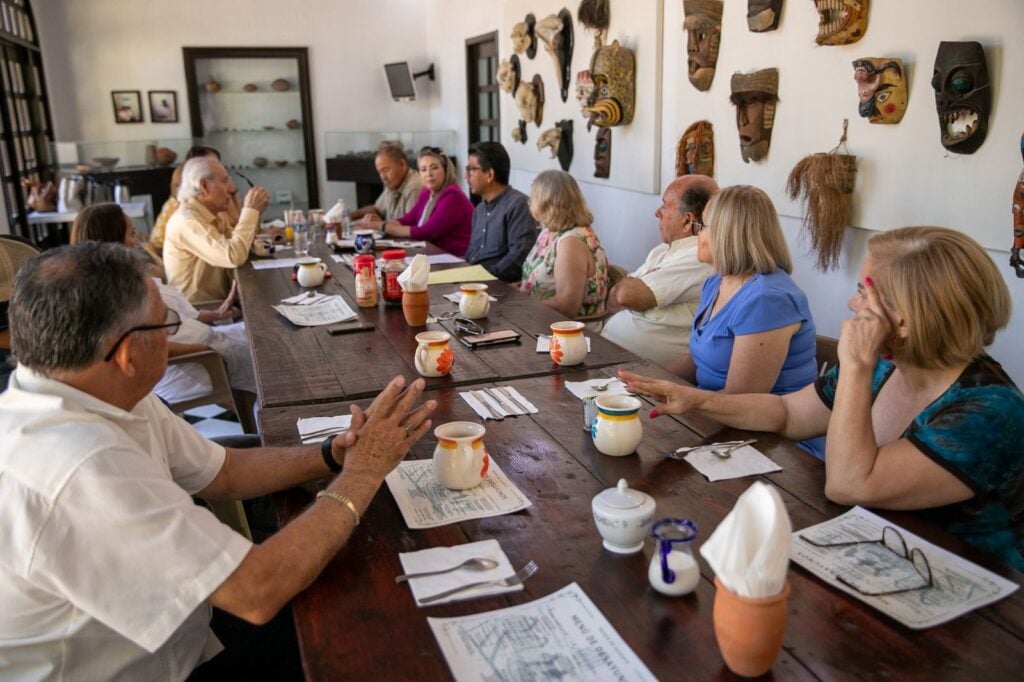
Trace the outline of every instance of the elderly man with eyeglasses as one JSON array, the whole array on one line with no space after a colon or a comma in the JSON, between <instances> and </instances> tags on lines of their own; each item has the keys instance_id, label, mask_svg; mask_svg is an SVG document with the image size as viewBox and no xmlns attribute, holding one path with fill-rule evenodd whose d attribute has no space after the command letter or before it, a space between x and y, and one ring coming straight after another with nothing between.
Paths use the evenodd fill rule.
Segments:
<instances>
[{"instance_id":1,"label":"elderly man with eyeglasses","mask_svg":"<svg viewBox=\"0 0 1024 682\"><path fill-rule=\"evenodd\" d=\"M603 336L642 357L666 366L688 351L694 316L698 307L702 285L712 271L710 267L700 262L697 256L697 235L702 227L702 212L709 199L719 188L713 179L702 175L685 175L674 180L664 191L662 204L656 211L661 243L653 249L640 267L615 285L609 292L609 305L620 310L604 324Z\"/></svg>"},{"instance_id":2,"label":"elderly man with eyeglasses","mask_svg":"<svg viewBox=\"0 0 1024 682\"><path fill-rule=\"evenodd\" d=\"M9 308L13 346L20 363L0 401L0 516L6 521L0 544L0 676L13 679L184 679L194 672L200 679L288 679L297 673L297 657L267 663L287 648L287 640L235 621L231 628L237 641L220 654L219 624L231 620L289 628L285 603L310 584L347 541L382 482L429 426L434 401L415 407L424 385L420 379L403 392L404 380L397 376L365 412L354 406L350 431L316 445L240 451L210 443L150 393L166 367L168 335L181 321L165 307L141 256L116 243L85 242L47 252L25 264L18 275ZM258 546L218 521L208 510L193 503L192 494L211 500L235 500L257 496L337 474L306 512Z\"/></svg>"}]
</instances>

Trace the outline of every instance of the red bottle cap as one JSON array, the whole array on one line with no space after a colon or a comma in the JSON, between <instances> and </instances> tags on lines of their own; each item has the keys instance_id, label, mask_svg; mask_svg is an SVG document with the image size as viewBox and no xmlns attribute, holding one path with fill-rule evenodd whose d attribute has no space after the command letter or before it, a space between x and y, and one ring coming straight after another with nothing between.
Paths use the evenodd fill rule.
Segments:
<instances>
[{"instance_id":1,"label":"red bottle cap","mask_svg":"<svg viewBox=\"0 0 1024 682\"><path fill-rule=\"evenodd\" d=\"M382 260L403 260L406 256L406 251L403 249L392 249L390 250L384 250L382 253Z\"/></svg>"}]
</instances>

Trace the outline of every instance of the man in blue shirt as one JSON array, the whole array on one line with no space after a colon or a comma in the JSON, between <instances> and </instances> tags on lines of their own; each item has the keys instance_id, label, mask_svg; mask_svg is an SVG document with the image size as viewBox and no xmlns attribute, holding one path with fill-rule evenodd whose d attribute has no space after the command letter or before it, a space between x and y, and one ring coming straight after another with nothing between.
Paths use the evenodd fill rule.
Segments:
<instances>
[{"instance_id":1,"label":"man in blue shirt","mask_svg":"<svg viewBox=\"0 0 1024 682\"><path fill-rule=\"evenodd\" d=\"M471 240L465 256L467 262L481 265L489 272L505 282L516 282L522 278L522 263L536 241L539 226L530 213L528 196L509 186L510 159L507 152L501 144L494 142L479 142L470 146L465 176L471 192L483 198L473 213Z\"/></svg>"}]
</instances>

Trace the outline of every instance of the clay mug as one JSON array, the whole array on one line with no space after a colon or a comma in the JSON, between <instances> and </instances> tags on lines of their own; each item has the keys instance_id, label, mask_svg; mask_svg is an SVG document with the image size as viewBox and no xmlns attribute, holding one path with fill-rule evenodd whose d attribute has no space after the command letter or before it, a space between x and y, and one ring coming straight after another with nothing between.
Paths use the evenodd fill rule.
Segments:
<instances>
[{"instance_id":1,"label":"clay mug","mask_svg":"<svg viewBox=\"0 0 1024 682\"><path fill-rule=\"evenodd\" d=\"M433 470L439 482L447 488L455 490L464 490L472 488L480 484L486 476L489 468L489 457L483 442L485 431L484 425L472 422L459 421L447 423L437 427L434 431L437 442L433 457Z\"/></svg>"},{"instance_id":2,"label":"clay mug","mask_svg":"<svg viewBox=\"0 0 1024 682\"><path fill-rule=\"evenodd\" d=\"M489 313L490 303L487 285L478 283L467 283L460 286L461 297L459 304L459 308L461 315L469 319L477 319L485 317Z\"/></svg>"},{"instance_id":3,"label":"clay mug","mask_svg":"<svg viewBox=\"0 0 1024 682\"><path fill-rule=\"evenodd\" d=\"M360 254L372 254L375 247L374 230L356 230L354 238L354 247L356 252Z\"/></svg>"},{"instance_id":4,"label":"clay mug","mask_svg":"<svg viewBox=\"0 0 1024 682\"><path fill-rule=\"evenodd\" d=\"M324 280L327 267L319 258L313 257L305 257L298 260L298 266L296 278L299 286L309 288L320 286Z\"/></svg>"},{"instance_id":5,"label":"clay mug","mask_svg":"<svg viewBox=\"0 0 1024 682\"><path fill-rule=\"evenodd\" d=\"M454 356L449 344L451 336L447 332L437 331L428 331L416 334L417 347L414 358L414 363L417 371L424 377L439 377L447 375L451 372L454 361Z\"/></svg>"},{"instance_id":6,"label":"clay mug","mask_svg":"<svg viewBox=\"0 0 1024 682\"><path fill-rule=\"evenodd\" d=\"M716 592L713 611L714 632L723 658L730 671L745 677L756 677L770 671L781 649L785 635L790 585L788 580L779 594L764 598L750 598L741 596L729 590L715 577Z\"/></svg>"},{"instance_id":7,"label":"clay mug","mask_svg":"<svg viewBox=\"0 0 1024 682\"><path fill-rule=\"evenodd\" d=\"M403 290L402 297L402 306L403 314L408 326L413 327L421 327L425 325L429 312L429 295L426 290L420 291L407 291Z\"/></svg>"},{"instance_id":8,"label":"clay mug","mask_svg":"<svg viewBox=\"0 0 1024 682\"><path fill-rule=\"evenodd\" d=\"M611 395L596 398L597 415L591 427L591 433L595 446L601 453L611 456L624 456L634 453L642 440L642 426L638 412L642 404L638 398L627 395Z\"/></svg>"},{"instance_id":9,"label":"clay mug","mask_svg":"<svg viewBox=\"0 0 1024 682\"><path fill-rule=\"evenodd\" d=\"M586 339L584 335L584 323L576 321L565 321L553 323L550 328L552 333L549 350L550 355L553 361L562 366L569 366L582 363L588 352Z\"/></svg>"}]
</instances>

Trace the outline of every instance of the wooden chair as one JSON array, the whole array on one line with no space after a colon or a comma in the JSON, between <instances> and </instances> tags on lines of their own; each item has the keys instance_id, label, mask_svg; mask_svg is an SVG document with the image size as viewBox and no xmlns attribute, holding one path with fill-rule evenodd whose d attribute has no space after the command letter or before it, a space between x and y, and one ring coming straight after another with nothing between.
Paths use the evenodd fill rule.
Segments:
<instances>
[{"instance_id":1,"label":"wooden chair","mask_svg":"<svg viewBox=\"0 0 1024 682\"><path fill-rule=\"evenodd\" d=\"M838 364L838 340L827 336L816 335L816 362L819 369L819 376L823 375L834 366Z\"/></svg>"}]
</instances>

